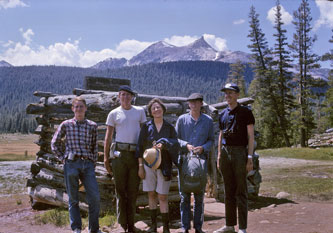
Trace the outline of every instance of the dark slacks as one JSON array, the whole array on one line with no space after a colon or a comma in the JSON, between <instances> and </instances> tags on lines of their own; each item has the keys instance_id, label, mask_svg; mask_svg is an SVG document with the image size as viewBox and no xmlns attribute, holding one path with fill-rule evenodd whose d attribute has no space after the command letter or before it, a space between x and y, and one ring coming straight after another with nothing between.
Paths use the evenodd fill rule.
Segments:
<instances>
[{"instance_id":1,"label":"dark slacks","mask_svg":"<svg viewBox=\"0 0 333 233\"><path fill-rule=\"evenodd\" d=\"M115 186L117 201L117 217L118 223L124 225L133 226L135 222L134 218L136 210L136 201L139 188L138 166L138 162L135 156L135 152L121 151L120 156L112 160L112 168L115 182Z\"/></svg>"},{"instance_id":2,"label":"dark slacks","mask_svg":"<svg viewBox=\"0 0 333 233\"><path fill-rule=\"evenodd\" d=\"M247 172L246 173L247 154L246 147L223 146L221 150L221 154L220 167L223 177L224 182L225 198L226 222L226 226L233 226L237 225L237 209L238 213L239 229L247 229L248 200L247 202L247 184L246 180Z\"/></svg>"}]
</instances>

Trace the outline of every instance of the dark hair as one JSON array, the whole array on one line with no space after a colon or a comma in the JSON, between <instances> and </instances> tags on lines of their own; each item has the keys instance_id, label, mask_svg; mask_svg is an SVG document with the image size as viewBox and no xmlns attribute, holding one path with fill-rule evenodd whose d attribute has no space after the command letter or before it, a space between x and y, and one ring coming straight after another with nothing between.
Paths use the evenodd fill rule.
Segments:
<instances>
[{"instance_id":1,"label":"dark hair","mask_svg":"<svg viewBox=\"0 0 333 233\"><path fill-rule=\"evenodd\" d=\"M84 105L87 106L86 101L83 97L79 96L75 97L72 101L72 105L73 107L75 103L79 101L83 102Z\"/></svg>"},{"instance_id":2,"label":"dark hair","mask_svg":"<svg viewBox=\"0 0 333 233\"><path fill-rule=\"evenodd\" d=\"M153 99L149 102L147 107L149 115L152 116L151 108L154 103L157 103L162 107L163 111L163 115L166 111L166 108L163 102L158 98L155 98Z\"/></svg>"}]
</instances>

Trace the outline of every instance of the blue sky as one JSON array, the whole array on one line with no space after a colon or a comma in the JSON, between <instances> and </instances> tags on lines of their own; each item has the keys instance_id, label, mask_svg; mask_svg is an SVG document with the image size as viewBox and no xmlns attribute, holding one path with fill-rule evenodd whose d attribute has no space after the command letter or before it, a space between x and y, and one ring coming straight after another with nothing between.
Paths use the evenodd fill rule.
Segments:
<instances>
[{"instance_id":1,"label":"blue sky","mask_svg":"<svg viewBox=\"0 0 333 233\"><path fill-rule=\"evenodd\" d=\"M118 58L124 57L128 59L137 54L153 43L163 40L171 44L178 46L186 45L203 36L210 45L220 51L224 50L249 52L247 46L249 42L247 36L249 31L248 16L251 4L255 7L260 16L261 27L271 47L275 43L271 35L275 32L272 23L274 11L275 0L94 0L0 0L0 61L4 60L16 66L29 65L58 65L88 67L109 57ZM324 0L309 0L313 19L312 24L314 28L313 32L318 38L314 47L314 52L320 55L332 49L332 45L327 41L332 37L333 19L333 2ZM288 34L288 39L290 43L295 28L292 23L293 11L298 10L301 0L280 0L283 10L283 17ZM323 67L329 67L329 63L323 63Z\"/></svg>"}]
</instances>

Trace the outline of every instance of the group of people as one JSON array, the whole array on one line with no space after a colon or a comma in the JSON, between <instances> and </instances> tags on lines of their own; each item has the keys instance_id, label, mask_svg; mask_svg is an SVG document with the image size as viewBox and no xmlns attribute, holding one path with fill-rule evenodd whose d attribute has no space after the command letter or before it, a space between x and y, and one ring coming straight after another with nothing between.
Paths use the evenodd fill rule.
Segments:
<instances>
[{"instance_id":1,"label":"group of people","mask_svg":"<svg viewBox=\"0 0 333 233\"><path fill-rule=\"evenodd\" d=\"M167 109L164 103L156 97L150 101L147 108L151 120L147 121L144 108L132 105L132 101L136 94L129 86L121 86L118 95L120 106L110 112L107 117L104 147L104 164L108 173L114 176L117 205L117 220L124 232L137 232L135 225L136 200L138 195L140 179L143 179L143 191L147 192L151 222L148 232L157 232L158 205L161 213L163 225L163 233L169 233L169 219L168 196L172 175L172 167L174 163L182 174L182 157L194 152L201 160L208 160L210 151L214 144L214 131L212 118L202 112L203 96L199 93L193 93L187 99L190 111L180 116L177 121L175 127L164 119L164 115ZM246 178L247 172L253 169L252 160L254 140L254 117L249 109L240 105L237 101L240 91L237 85L228 83L220 90L224 92L228 107L220 113L219 121L220 133L219 135L217 165L223 175L225 191L226 225L213 233L234 232L234 227L237 223L237 211L238 211L239 233L245 233L247 226L247 191ZM71 104L74 117L61 123L53 137L51 144L52 150L64 164L64 173L66 188L69 199L69 206L70 224L73 232L81 232L82 226L79 207L79 182L83 182L86 192L86 198L89 208L89 232L100 232L98 219L100 206L100 198L94 170L98 155L97 150L97 124L85 118L87 107L85 100L81 97L76 97ZM188 233L191 228L191 193L182 188L182 176L178 175L179 191L181 200L180 205L181 225L184 233ZM196 233L203 233L205 184L201 190L194 193L193 224Z\"/></svg>"}]
</instances>

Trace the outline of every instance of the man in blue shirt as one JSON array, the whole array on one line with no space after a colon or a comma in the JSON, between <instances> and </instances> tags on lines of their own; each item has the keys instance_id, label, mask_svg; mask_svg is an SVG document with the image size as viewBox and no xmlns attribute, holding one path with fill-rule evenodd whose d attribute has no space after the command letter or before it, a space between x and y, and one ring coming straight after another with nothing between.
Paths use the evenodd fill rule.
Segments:
<instances>
[{"instance_id":1,"label":"man in blue shirt","mask_svg":"<svg viewBox=\"0 0 333 233\"><path fill-rule=\"evenodd\" d=\"M205 114L201 113L201 108L203 104L203 96L198 93L193 93L187 99L189 104L190 112L186 114L181 115L177 121L176 125L176 129L178 136L182 154L186 154L191 151L199 155L203 159L208 159L209 152L214 144L214 136L213 121L211 117ZM204 186L201 193L194 193L194 227L196 233L203 233L202 228L204 217L204 198L205 188ZM180 187L181 204L180 202L181 218L182 228L184 229L184 233L188 233L191 226L190 222L191 216L191 204L190 206L191 193L182 192L182 187ZM181 177L179 177L179 185L180 181ZM181 169L180 165L179 169Z\"/></svg>"},{"instance_id":2,"label":"man in blue shirt","mask_svg":"<svg viewBox=\"0 0 333 233\"><path fill-rule=\"evenodd\" d=\"M255 120L251 110L246 107L240 105L237 101L240 90L236 84L228 83L221 89L225 94L225 98L229 106L221 112L219 120L220 133L219 136L217 165L223 175L225 196L226 225L213 233L234 232L234 226L237 225L237 212L238 210L239 229L238 233L246 233L247 223L247 184L246 179L247 173L253 169L252 157L254 148L254 126Z\"/></svg>"}]
</instances>

